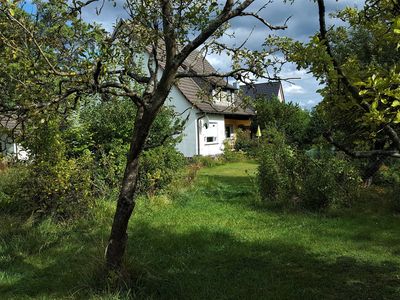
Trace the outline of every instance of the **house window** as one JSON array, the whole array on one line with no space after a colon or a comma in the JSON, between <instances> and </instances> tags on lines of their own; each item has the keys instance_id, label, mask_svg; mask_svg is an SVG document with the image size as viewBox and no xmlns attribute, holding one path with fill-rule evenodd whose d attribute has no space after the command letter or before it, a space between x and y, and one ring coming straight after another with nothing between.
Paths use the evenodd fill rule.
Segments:
<instances>
[{"instance_id":1,"label":"house window","mask_svg":"<svg viewBox=\"0 0 400 300\"><path fill-rule=\"evenodd\" d=\"M205 135L204 140L206 144L210 144L217 143L218 139L218 123L216 122L210 122L208 127L205 132Z\"/></svg>"}]
</instances>

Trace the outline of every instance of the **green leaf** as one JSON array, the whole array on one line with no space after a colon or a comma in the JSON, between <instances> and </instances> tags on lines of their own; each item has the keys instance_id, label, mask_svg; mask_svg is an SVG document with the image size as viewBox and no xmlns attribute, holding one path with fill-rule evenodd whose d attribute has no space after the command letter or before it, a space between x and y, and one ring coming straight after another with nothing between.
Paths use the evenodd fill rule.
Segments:
<instances>
[{"instance_id":1,"label":"green leaf","mask_svg":"<svg viewBox=\"0 0 400 300\"><path fill-rule=\"evenodd\" d=\"M394 107L400 106L400 101L397 100L393 101L393 102L391 106Z\"/></svg>"}]
</instances>

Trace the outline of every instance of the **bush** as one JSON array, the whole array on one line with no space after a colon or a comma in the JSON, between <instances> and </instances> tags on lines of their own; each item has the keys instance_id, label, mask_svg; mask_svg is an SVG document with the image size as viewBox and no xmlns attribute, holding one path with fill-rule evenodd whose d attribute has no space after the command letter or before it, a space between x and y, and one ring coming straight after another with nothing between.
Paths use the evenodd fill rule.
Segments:
<instances>
[{"instance_id":1,"label":"bush","mask_svg":"<svg viewBox=\"0 0 400 300\"><path fill-rule=\"evenodd\" d=\"M295 154L293 149L285 143L284 136L277 131L275 131L270 133L269 137L269 141L263 141L263 144L258 154L259 165L258 172L258 179L260 195L264 201L285 202L290 201L290 196L294 193L293 188L293 176L291 176L292 171L294 170L293 165L295 162Z\"/></svg>"},{"instance_id":2,"label":"bush","mask_svg":"<svg viewBox=\"0 0 400 300\"><path fill-rule=\"evenodd\" d=\"M26 175L16 179L15 184L8 179L12 174L11 170L0 185L6 186L0 194L2 204L11 202L25 211L51 215L63 220L77 218L86 214L93 205L93 197L100 197L113 192L120 187L121 182L126 163L126 157L133 128L133 121L136 113L135 109L130 101L121 100L102 103L94 101L91 105L67 117L56 115L37 116L27 124L23 145L30 153L29 168L22 169L18 172L26 171ZM146 148L152 148L143 153L140 163L140 172L138 182L138 192L152 194L159 190L164 188L180 174L179 170L183 167L185 161L182 155L175 150L174 146L180 139L174 134L181 126L181 120L174 120L172 110L164 107L157 117L146 142ZM164 145L158 146L163 141Z\"/></svg>"},{"instance_id":3,"label":"bush","mask_svg":"<svg viewBox=\"0 0 400 300\"><path fill-rule=\"evenodd\" d=\"M389 193L390 193L391 206L393 211L397 213L400 213L400 185L395 185L397 186L392 186Z\"/></svg>"},{"instance_id":4,"label":"bush","mask_svg":"<svg viewBox=\"0 0 400 300\"><path fill-rule=\"evenodd\" d=\"M389 160L386 165L385 165L381 168L379 173L377 174L375 179L375 183L390 187L395 186L400 186L400 162L398 161L393 160Z\"/></svg>"},{"instance_id":5,"label":"bush","mask_svg":"<svg viewBox=\"0 0 400 300\"><path fill-rule=\"evenodd\" d=\"M212 167L224 164L225 162L225 160L223 156L193 156L191 160L191 163L196 164L202 167Z\"/></svg>"},{"instance_id":6,"label":"bush","mask_svg":"<svg viewBox=\"0 0 400 300\"><path fill-rule=\"evenodd\" d=\"M258 145L258 139L252 139L249 133L249 132L241 130L242 129L237 129L236 134L236 141L235 139L234 149L237 151L242 151L251 156L255 155L257 151Z\"/></svg>"},{"instance_id":7,"label":"bush","mask_svg":"<svg viewBox=\"0 0 400 300\"><path fill-rule=\"evenodd\" d=\"M30 161L23 165L10 168L7 176L15 176L15 182L4 183L7 194L11 202L9 207L20 208L20 213L33 212L43 215L50 215L63 220L77 218L87 214L93 202L93 190L92 179L93 159L92 155L88 150L82 151L79 157L69 157L66 143L63 138L65 121L60 118L51 116L46 120L30 123L26 132L25 147L30 150Z\"/></svg>"},{"instance_id":8,"label":"bush","mask_svg":"<svg viewBox=\"0 0 400 300\"><path fill-rule=\"evenodd\" d=\"M241 150L236 150L232 145L230 141L226 140L224 143L223 159L228 162L236 162L245 160L247 158L246 153Z\"/></svg>"},{"instance_id":9,"label":"bush","mask_svg":"<svg viewBox=\"0 0 400 300\"><path fill-rule=\"evenodd\" d=\"M313 211L326 209L335 206L348 206L356 195L361 182L357 169L355 168L345 160L339 158L332 154L323 155L317 159L309 157L303 153L288 145L287 145L283 135L274 130L266 135L268 142L263 142L259 155L259 161L258 178L260 197L266 202L280 203L286 206L295 206Z\"/></svg>"},{"instance_id":10,"label":"bush","mask_svg":"<svg viewBox=\"0 0 400 300\"><path fill-rule=\"evenodd\" d=\"M336 206L341 207L351 205L351 202L357 197L358 191L361 181L358 170L347 161L332 155L318 159L306 158L300 166L304 173L301 181L299 195L302 207L311 210L322 210Z\"/></svg>"},{"instance_id":11,"label":"bush","mask_svg":"<svg viewBox=\"0 0 400 300\"><path fill-rule=\"evenodd\" d=\"M86 215L93 204L92 174L91 169L93 160L89 153L78 158L62 159L55 163L46 161L39 161L32 164L25 182L26 187L22 189L22 197L27 197L27 200L31 200L33 206L32 210L39 213L48 215L49 214L63 220L77 218Z\"/></svg>"},{"instance_id":12,"label":"bush","mask_svg":"<svg viewBox=\"0 0 400 300\"><path fill-rule=\"evenodd\" d=\"M259 125L261 129L276 128L285 134L289 144L294 145L301 146L305 144L307 139L307 132L311 118L309 113L300 108L298 104L290 103L282 103L276 98L270 99L260 98L255 101L254 105L257 112L253 125L254 129Z\"/></svg>"},{"instance_id":13,"label":"bush","mask_svg":"<svg viewBox=\"0 0 400 300\"><path fill-rule=\"evenodd\" d=\"M30 200L28 203L26 197L21 197L21 191L24 186L24 182L29 176L29 170L26 166L22 165L15 165L0 172L0 210L6 210L12 212L20 212L26 214L30 212Z\"/></svg>"},{"instance_id":14,"label":"bush","mask_svg":"<svg viewBox=\"0 0 400 300\"><path fill-rule=\"evenodd\" d=\"M173 147L162 146L144 152L141 158L140 165L138 185L138 193L154 194L157 191L165 188L175 179L179 176L180 172L185 164L185 157Z\"/></svg>"}]
</instances>

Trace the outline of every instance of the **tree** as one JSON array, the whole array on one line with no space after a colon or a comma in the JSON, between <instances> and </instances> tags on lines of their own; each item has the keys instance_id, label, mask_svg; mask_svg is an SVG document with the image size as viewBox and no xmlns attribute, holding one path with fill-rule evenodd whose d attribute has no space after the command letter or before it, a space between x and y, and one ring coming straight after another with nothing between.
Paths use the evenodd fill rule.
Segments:
<instances>
[{"instance_id":1,"label":"tree","mask_svg":"<svg viewBox=\"0 0 400 300\"><path fill-rule=\"evenodd\" d=\"M293 143L299 146L303 147L306 140L306 131L310 120L310 116L308 112L301 109L298 104L295 104L291 102L287 103L283 103L276 99L265 99L262 98L255 100L255 108L257 112L255 123L263 129L270 127L275 128L284 133L289 143Z\"/></svg>"},{"instance_id":2,"label":"tree","mask_svg":"<svg viewBox=\"0 0 400 300\"><path fill-rule=\"evenodd\" d=\"M325 87L320 90L323 100L317 109L325 118L330 127L324 134L327 140L337 148L354 158L368 159L370 163L366 169L364 178L369 179L378 170L380 165L389 157L400 158L399 122L400 124L399 61L400 21L399 17L400 7L397 1L377 1L367 0L363 9L359 11L352 8L346 8L335 16L346 22L347 26L334 27L328 30L326 26L325 13L325 4L323 0L317 0L320 30L309 42L305 44L287 39L273 39L273 41L283 49L288 59L297 63L299 68L309 68Z\"/></svg>"},{"instance_id":3,"label":"tree","mask_svg":"<svg viewBox=\"0 0 400 300\"><path fill-rule=\"evenodd\" d=\"M229 27L229 21L238 17L254 17L271 30L283 29L287 26L274 26L263 19L256 13L247 10L254 0L235 1L227 0L222 3L215 0L188 1L154 0L137 1L131 0L125 1L125 8L128 13L128 18L116 22L113 34L108 34L97 27L83 22L78 16L83 9L97 0L80 1L54 0L49 2L35 1L36 12L29 14L20 9L15 2L2 2L0 9L5 25L17 29L9 36L2 36L7 49L23 49L21 55L29 64L21 71L33 70L43 75L48 85L48 96L42 101L27 97L16 104L14 96L9 98L9 103L3 106L3 111L24 116L54 109L67 109L74 105L82 96L100 94L105 99L112 96L129 98L137 107L124 175L106 253L106 265L109 270L119 271L127 241L127 226L135 205L135 193L137 186L140 155L143 151L151 127L171 88L177 81L192 77L199 77L211 80L230 76L243 81L249 78L250 72L269 79L267 68L273 64L269 58L271 51L253 52L247 49L244 43L237 47L229 47L219 41ZM217 73L194 73L188 60L190 56L203 56L209 53L220 53L227 51L232 59L232 71L223 74ZM13 79L26 97L29 91L25 85L29 78ZM28 55L29 50L35 52L35 58L41 63L31 66L32 60ZM30 85L37 88L41 86L41 81L34 80ZM64 31L69 34L68 39L64 35ZM141 92L136 92L139 84ZM266 9L267 3L260 9ZM143 71L143 62L146 67Z\"/></svg>"}]
</instances>

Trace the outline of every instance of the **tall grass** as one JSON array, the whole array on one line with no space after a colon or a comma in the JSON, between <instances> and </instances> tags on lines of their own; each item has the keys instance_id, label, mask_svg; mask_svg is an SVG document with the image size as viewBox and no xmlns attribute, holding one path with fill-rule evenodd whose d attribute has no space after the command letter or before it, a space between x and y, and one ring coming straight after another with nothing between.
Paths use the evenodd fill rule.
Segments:
<instances>
[{"instance_id":1,"label":"tall grass","mask_svg":"<svg viewBox=\"0 0 400 300\"><path fill-rule=\"evenodd\" d=\"M363 209L362 205L355 210L324 216L318 214L269 211L254 205L254 195L251 177L257 165L242 162L201 169L192 187L186 188L184 192L175 191L172 196L160 196L156 199L141 198L129 227L129 242L125 263L127 276L124 284L115 289L113 279L103 277L103 260L114 209L114 201L102 200L98 202L91 218L72 224L57 224L50 220L38 221L33 218L24 219L13 215L0 213L0 299L233 299L398 299L400 295L400 218L386 210Z\"/></svg>"}]
</instances>

